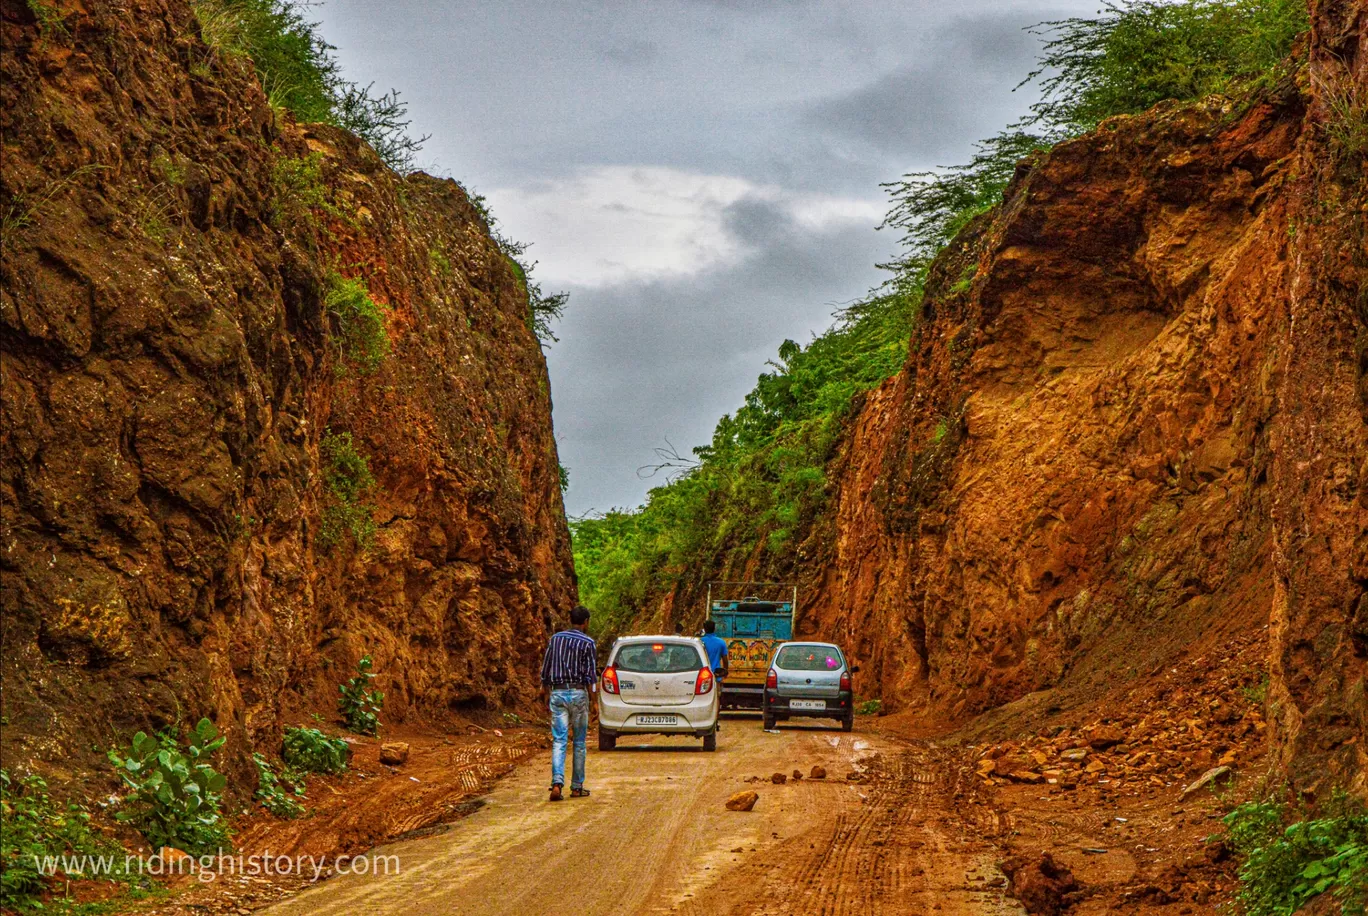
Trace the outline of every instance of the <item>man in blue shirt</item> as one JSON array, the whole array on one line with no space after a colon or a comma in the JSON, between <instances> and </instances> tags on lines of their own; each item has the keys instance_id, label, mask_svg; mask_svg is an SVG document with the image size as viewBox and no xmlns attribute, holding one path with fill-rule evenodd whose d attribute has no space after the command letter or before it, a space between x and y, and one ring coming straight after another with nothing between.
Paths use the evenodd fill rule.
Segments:
<instances>
[{"instance_id":1,"label":"man in blue shirt","mask_svg":"<svg viewBox=\"0 0 1368 916\"><path fill-rule=\"evenodd\" d=\"M589 689L597 680L596 643L587 633L590 611L582 606L576 606L570 613L572 628L561 631L552 636L545 653L541 673L542 695L549 700L553 741L552 748L552 782L549 801L561 801L567 746L573 731L573 764L571 797L586 797L591 794L584 786L586 743L589 721Z\"/></svg>"},{"instance_id":2,"label":"man in blue shirt","mask_svg":"<svg viewBox=\"0 0 1368 916\"><path fill-rule=\"evenodd\" d=\"M728 649L726 641L715 634L716 625L714 621L710 619L703 623L704 635L700 638L708 656L709 664L712 669L716 683L716 689L721 690L722 680L728 673Z\"/></svg>"}]
</instances>

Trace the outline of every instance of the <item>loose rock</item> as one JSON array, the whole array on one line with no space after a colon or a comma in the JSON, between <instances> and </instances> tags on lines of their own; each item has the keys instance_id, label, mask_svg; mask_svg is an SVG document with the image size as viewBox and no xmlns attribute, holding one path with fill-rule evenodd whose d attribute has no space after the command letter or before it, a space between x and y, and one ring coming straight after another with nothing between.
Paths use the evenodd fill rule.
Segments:
<instances>
[{"instance_id":1,"label":"loose rock","mask_svg":"<svg viewBox=\"0 0 1368 916\"><path fill-rule=\"evenodd\" d=\"M827 775L827 772L824 767L815 764L811 769L810 774L810 778L816 780L826 779Z\"/></svg>"},{"instance_id":2,"label":"loose rock","mask_svg":"<svg viewBox=\"0 0 1368 916\"><path fill-rule=\"evenodd\" d=\"M776 772L771 777L772 784L779 785L786 783L787 777L785 774Z\"/></svg>"},{"instance_id":3,"label":"loose rock","mask_svg":"<svg viewBox=\"0 0 1368 916\"><path fill-rule=\"evenodd\" d=\"M1233 772L1228 765L1222 765L1209 770L1182 791L1180 798L1185 799L1201 789L1227 777Z\"/></svg>"},{"instance_id":4,"label":"loose rock","mask_svg":"<svg viewBox=\"0 0 1368 916\"><path fill-rule=\"evenodd\" d=\"M736 793L729 798L725 804L726 810L748 812L752 810L758 800L758 793L749 790Z\"/></svg>"},{"instance_id":5,"label":"loose rock","mask_svg":"<svg viewBox=\"0 0 1368 916\"><path fill-rule=\"evenodd\" d=\"M410 750L409 744L404 742L383 743L380 750L380 763L390 765L402 765L407 761Z\"/></svg>"}]
</instances>

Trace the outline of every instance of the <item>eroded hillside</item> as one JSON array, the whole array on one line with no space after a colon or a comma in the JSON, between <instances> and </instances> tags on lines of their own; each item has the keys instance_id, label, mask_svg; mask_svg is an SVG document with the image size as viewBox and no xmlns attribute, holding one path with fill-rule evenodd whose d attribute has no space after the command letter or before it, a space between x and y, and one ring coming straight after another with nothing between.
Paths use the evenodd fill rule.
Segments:
<instances>
[{"instance_id":1,"label":"eroded hillside","mask_svg":"<svg viewBox=\"0 0 1368 916\"><path fill-rule=\"evenodd\" d=\"M1282 757L1302 785L1321 785L1328 773L1364 788L1368 590L1368 324L1363 288L1368 266L1362 101L1368 85L1363 7L1350 1L1313 3L1312 30L1281 75L1247 98L1164 104L1142 115L1119 117L1021 163L999 206L970 223L932 265L904 369L856 401L826 472L827 498L791 553L778 556L763 543L731 545L664 595L652 595L643 625L701 617L703 580L792 577L800 583L800 634L843 641L864 667L865 692L896 708L956 720L1052 688L1040 709L1074 709L1238 635L1271 626L1269 709Z\"/></svg>"},{"instance_id":2,"label":"eroded hillside","mask_svg":"<svg viewBox=\"0 0 1368 916\"><path fill-rule=\"evenodd\" d=\"M38 21L33 4L5 2L4 19L3 437L4 755L7 767L41 761L48 772L79 771L135 732L211 716L229 736L227 767L243 768L251 746L274 748L287 715L334 708L338 686L365 652L373 655L389 722L439 718L449 712L516 706L529 697L545 631L575 597L545 370L522 277L492 239L483 215L454 181L393 173L370 148L338 128L299 125L269 105L249 61L208 46L185 0L64 6L56 21Z\"/></svg>"}]
</instances>

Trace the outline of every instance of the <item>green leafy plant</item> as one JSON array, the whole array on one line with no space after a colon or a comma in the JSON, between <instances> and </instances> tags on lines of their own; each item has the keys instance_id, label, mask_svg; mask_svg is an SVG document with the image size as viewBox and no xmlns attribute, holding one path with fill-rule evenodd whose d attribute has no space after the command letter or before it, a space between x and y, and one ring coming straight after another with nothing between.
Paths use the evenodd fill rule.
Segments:
<instances>
[{"instance_id":1,"label":"green leafy plant","mask_svg":"<svg viewBox=\"0 0 1368 916\"><path fill-rule=\"evenodd\" d=\"M1254 801L1239 806L1224 818L1228 842L1243 860L1239 872L1241 887L1237 896L1249 916L1282 916L1296 912L1307 902L1326 893L1335 895L1344 914L1363 914L1368 903L1368 814L1360 802L1344 794L1337 794L1320 817L1291 820L1287 807L1272 801Z\"/></svg>"},{"instance_id":2,"label":"green leafy plant","mask_svg":"<svg viewBox=\"0 0 1368 916\"><path fill-rule=\"evenodd\" d=\"M100 867L98 877L128 880L122 848L94 832L90 825L90 813L74 801L63 805L51 797L46 781L34 774L15 780L4 770L0 770L0 814L3 824L0 834L0 907L23 912L60 910L63 904L72 902L59 893L52 866L55 857L66 857L68 869L82 860L92 868ZM56 895L44 903L41 899L44 894ZM66 877L76 877L79 873L69 872Z\"/></svg>"},{"instance_id":3,"label":"green leafy plant","mask_svg":"<svg viewBox=\"0 0 1368 916\"><path fill-rule=\"evenodd\" d=\"M155 738L139 731L126 751L111 750L107 753L120 778L133 792L115 817L139 830L153 847L172 846L194 855L213 853L228 846L228 837L219 802L226 785L226 779L209 764L209 758L225 743L215 726L205 717L191 731L184 746L170 733Z\"/></svg>"},{"instance_id":4,"label":"green leafy plant","mask_svg":"<svg viewBox=\"0 0 1368 916\"><path fill-rule=\"evenodd\" d=\"M258 773L258 787L255 796L265 809L276 816L287 819L293 819L303 814L305 808L298 799L304 798L305 792L304 780L287 770L278 774L272 764L261 753L254 753L252 757Z\"/></svg>"},{"instance_id":5,"label":"green leafy plant","mask_svg":"<svg viewBox=\"0 0 1368 916\"><path fill-rule=\"evenodd\" d=\"M298 727L285 729L283 744L283 758L288 765L307 772L334 774L344 772L347 767L349 751L346 741L340 738L333 738L314 728Z\"/></svg>"},{"instance_id":6,"label":"green leafy plant","mask_svg":"<svg viewBox=\"0 0 1368 916\"><path fill-rule=\"evenodd\" d=\"M371 671L373 659L367 654L358 661L356 675L340 686L339 709L349 730L356 733L375 735L379 726L378 714L381 709L384 695L382 691L370 688L375 676Z\"/></svg>"},{"instance_id":7,"label":"green leafy plant","mask_svg":"<svg viewBox=\"0 0 1368 916\"><path fill-rule=\"evenodd\" d=\"M865 701L859 704L856 709L856 714L864 716L871 716L879 714L881 710L881 700L876 698Z\"/></svg>"},{"instance_id":8,"label":"green leafy plant","mask_svg":"<svg viewBox=\"0 0 1368 916\"><path fill-rule=\"evenodd\" d=\"M331 549L349 532L360 550L367 550L373 543L376 527L373 517L374 507L365 499L377 486L367 458L357 451L350 433L334 433L329 429L320 444L326 502L321 519L318 540L323 549Z\"/></svg>"},{"instance_id":9,"label":"green leafy plant","mask_svg":"<svg viewBox=\"0 0 1368 916\"><path fill-rule=\"evenodd\" d=\"M336 318L336 331L346 363L356 368L363 374L371 374L383 363L390 351L390 341L385 327L384 308L373 300L364 280L345 278L333 271L328 277L325 304L328 312Z\"/></svg>"}]
</instances>

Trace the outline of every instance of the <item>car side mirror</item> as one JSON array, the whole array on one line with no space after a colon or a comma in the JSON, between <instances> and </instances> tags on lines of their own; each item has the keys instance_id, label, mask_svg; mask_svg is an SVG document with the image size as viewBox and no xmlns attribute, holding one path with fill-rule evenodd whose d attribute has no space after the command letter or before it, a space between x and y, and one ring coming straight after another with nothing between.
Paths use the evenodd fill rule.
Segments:
<instances>
[{"instance_id":1,"label":"car side mirror","mask_svg":"<svg viewBox=\"0 0 1368 916\"><path fill-rule=\"evenodd\" d=\"M857 664L849 669L851 673L857 673L860 671L860 667Z\"/></svg>"}]
</instances>

